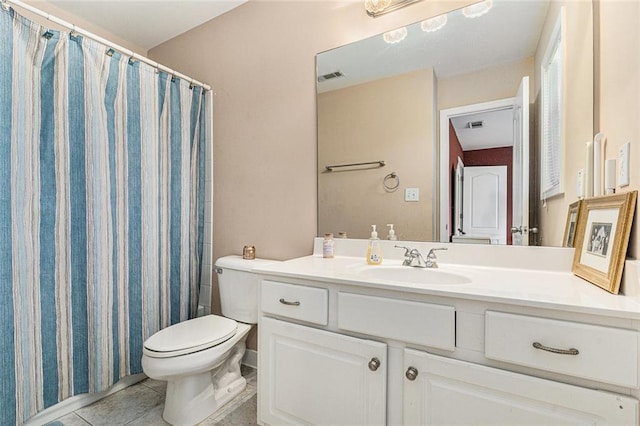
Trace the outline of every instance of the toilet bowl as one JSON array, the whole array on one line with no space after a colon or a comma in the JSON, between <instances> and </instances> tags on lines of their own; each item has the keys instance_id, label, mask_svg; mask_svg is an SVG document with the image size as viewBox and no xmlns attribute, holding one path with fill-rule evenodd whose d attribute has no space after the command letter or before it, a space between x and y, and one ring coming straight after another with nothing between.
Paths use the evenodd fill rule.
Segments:
<instances>
[{"instance_id":1,"label":"toilet bowl","mask_svg":"<svg viewBox=\"0 0 640 426\"><path fill-rule=\"evenodd\" d=\"M245 341L252 324L257 322L258 277L252 273L253 267L271 262L261 259L245 260L238 256L229 256L218 259L215 270L218 274L223 316L209 315L178 323L157 332L144 342L142 361L143 372L150 378L167 381L167 387L163 417L171 425L193 425L210 416L245 389L246 381L239 370L246 348Z\"/></svg>"}]
</instances>

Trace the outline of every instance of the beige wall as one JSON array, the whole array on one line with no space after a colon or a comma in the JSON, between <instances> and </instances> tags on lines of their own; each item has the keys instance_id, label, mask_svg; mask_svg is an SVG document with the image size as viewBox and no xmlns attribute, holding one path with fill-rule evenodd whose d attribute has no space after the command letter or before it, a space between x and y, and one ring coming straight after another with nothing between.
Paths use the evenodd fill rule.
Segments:
<instances>
[{"instance_id":1,"label":"beige wall","mask_svg":"<svg viewBox=\"0 0 640 426\"><path fill-rule=\"evenodd\" d=\"M600 57L597 66L599 70L599 107L598 111L599 123L597 130L607 135L606 158L617 158L619 148L626 142L631 142L630 186L619 189L620 193L640 188L640 38L640 2L634 1L603 0L599 2L600 15L599 42ZM640 236L637 212L630 242L629 255L634 258L640 257Z\"/></svg>"},{"instance_id":2,"label":"beige wall","mask_svg":"<svg viewBox=\"0 0 640 426\"><path fill-rule=\"evenodd\" d=\"M447 78L438 78L438 109L441 110L501 99L515 97L523 76L529 76L532 82L534 77L534 67L533 58L526 58L518 62L500 65L476 72ZM529 92L533 93L533 88L531 83Z\"/></svg>"},{"instance_id":3,"label":"beige wall","mask_svg":"<svg viewBox=\"0 0 640 426\"><path fill-rule=\"evenodd\" d=\"M433 131L434 77L432 69L413 72L328 92L318 95L318 170L323 171L326 165L355 163L384 160L387 166L381 168L320 173L318 179L318 228L320 233L346 231L350 238L369 238L372 224L377 224L381 239L387 235L386 223L394 223L398 239L429 240L433 238L432 220L433 158L432 136ZM384 177L392 172L397 173L401 183L395 191L387 191L383 185ZM420 202L404 202L405 187L417 187L420 191Z\"/></svg>"},{"instance_id":4,"label":"beige wall","mask_svg":"<svg viewBox=\"0 0 640 426\"><path fill-rule=\"evenodd\" d=\"M317 231L317 163L315 55L320 52L455 9L473 2L455 0L422 2L376 19L367 16L360 1L284 1L252 0L221 16L163 44L149 52L151 58L212 85L214 92L214 258L230 254L240 254L244 244L255 244L259 258L285 259L311 254L312 240ZM217 288L215 282L212 296L214 312L219 312Z\"/></svg>"},{"instance_id":5,"label":"beige wall","mask_svg":"<svg viewBox=\"0 0 640 426\"><path fill-rule=\"evenodd\" d=\"M565 6L566 38L565 110L565 129L564 170L563 174L564 186L564 194L551 198L544 203L535 199L539 215L539 241L543 245L561 246L568 207L572 203L577 200L577 172L585 167L585 143L593 138L593 29L591 24L593 20L592 8L587 2L570 0L551 3L535 59L535 68L540 70L547 45L561 8ZM535 80L535 93L532 99L539 101L541 83L539 72ZM539 117L542 111L537 111Z\"/></svg>"}]
</instances>

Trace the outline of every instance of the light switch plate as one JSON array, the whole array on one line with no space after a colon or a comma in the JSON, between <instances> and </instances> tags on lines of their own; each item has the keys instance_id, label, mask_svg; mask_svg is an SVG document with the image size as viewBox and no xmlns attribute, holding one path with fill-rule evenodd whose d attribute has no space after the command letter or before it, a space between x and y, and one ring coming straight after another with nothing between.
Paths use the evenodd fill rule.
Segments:
<instances>
[{"instance_id":1,"label":"light switch plate","mask_svg":"<svg viewBox=\"0 0 640 426\"><path fill-rule=\"evenodd\" d=\"M619 175L618 179L619 185L621 188L630 184L629 168L630 166L630 142L628 142L622 146L619 151L619 156L618 160L619 166Z\"/></svg>"},{"instance_id":2,"label":"light switch plate","mask_svg":"<svg viewBox=\"0 0 640 426\"><path fill-rule=\"evenodd\" d=\"M577 196L579 199L584 198L584 169L579 169L577 175L577 182L576 188Z\"/></svg>"},{"instance_id":3,"label":"light switch plate","mask_svg":"<svg viewBox=\"0 0 640 426\"><path fill-rule=\"evenodd\" d=\"M405 188L405 201L408 202L415 202L419 201L419 188Z\"/></svg>"}]
</instances>

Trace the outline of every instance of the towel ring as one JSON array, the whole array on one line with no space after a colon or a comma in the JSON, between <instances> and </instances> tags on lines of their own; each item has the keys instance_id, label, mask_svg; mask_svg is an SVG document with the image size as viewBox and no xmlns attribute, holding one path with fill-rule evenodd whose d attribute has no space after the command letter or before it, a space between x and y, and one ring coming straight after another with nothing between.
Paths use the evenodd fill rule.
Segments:
<instances>
[{"instance_id":1,"label":"towel ring","mask_svg":"<svg viewBox=\"0 0 640 426\"><path fill-rule=\"evenodd\" d=\"M383 185L387 191L394 191L398 188L400 183L399 178L395 171L391 173L386 175L383 180Z\"/></svg>"}]
</instances>

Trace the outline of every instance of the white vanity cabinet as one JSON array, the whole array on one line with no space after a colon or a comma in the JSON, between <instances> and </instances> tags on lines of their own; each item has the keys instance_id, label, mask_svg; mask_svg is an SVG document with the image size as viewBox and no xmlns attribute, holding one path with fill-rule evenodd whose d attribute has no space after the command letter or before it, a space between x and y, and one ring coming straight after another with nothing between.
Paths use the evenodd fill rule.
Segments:
<instances>
[{"instance_id":1,"label":"white vanity cabinet","mask_svg":"<svg viewBox=\"0 0 640 426\"><path fill-rule=\"evenodd\" d=\"M597 424L636 425L640 424L639 391L640 336L638 321L571 313L516 304L460 297L442 292L431 294L396 290L392 287L358 285L337 280L305 279L268 275L262 282L261 307L259 324L258 421L264 425L299 424L339 424L362 425L385 424L426 425L457 424Z\"/></svg>"},{"instance_id":2,"label":"white vanity cabinet","mask_svg":"<svg viewBox=\"0 0 640 426\"><path fill-rule=\"evenodd\" d=\"M278 425L289 424L342 424L383 425L386 421L387 347L385 343L347 336L285 321L266 317L266 315L304 322L315 325L328 325L328 289L295 285L267 280L263 280L261 288L261 310L259 338L260 404L260 421L264 424Z\"/></svg>"}]
</instances>

